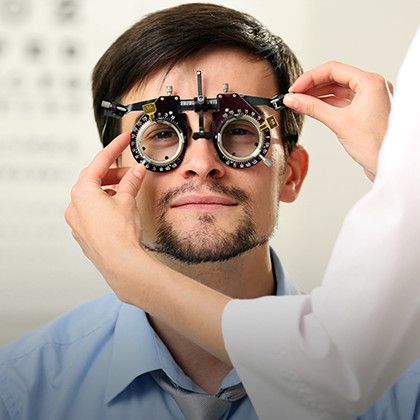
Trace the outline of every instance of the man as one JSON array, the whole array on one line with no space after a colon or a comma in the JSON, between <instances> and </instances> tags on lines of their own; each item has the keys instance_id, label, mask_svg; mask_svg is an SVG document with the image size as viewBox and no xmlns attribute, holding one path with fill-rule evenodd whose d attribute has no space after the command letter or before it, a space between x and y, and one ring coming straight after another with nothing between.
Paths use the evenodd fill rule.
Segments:
<instances>
[{"instance_id":1,"label":"man","mask_svg":"<svg viewBox=\"0 0 420 420\"><path fill-rule=\"evenodd\" d=\"M226 363L187 339L158 318L130 305L124 304L112 295L83 306L3 350L0 367L0 403L2 418L55 419L104 418L128 418L253 419L256 414L236 372ZM127 224L141 215L141 226L117 232L121 240L137 243L141 228L142 244L153 259L207 286L210 292L217 291L234 298L249 298L267 295L297 293L295 287L285 278L280 262L267 244L276 224L279 201L289 202L296 199L306 174L308 162L307 152L295 142L303 121L288 110L275 110L268 106L256 106L266 124L271 116L279 123L270 129L270 147L259 163L242 169L227 165L206 135L210 131L211 111L203 112L203 127L197 111L186 111L186 147L181 161L175 161L176 167L147 172ZM93 88L95 115L105 145L111 142L113 153L107 148L108 158L118 158L119 169L104 173L100 180L109 195L127 199L124 189L131 186L119 181L127 171L125 167L137 166L125 134L113 139L120 132L131 131L138 123L145 157L149 151L148 134L159 143L171 143L177 132L173 126L152 124L159 117L155 110L148 114L151 130L139 122L146 112L128 112L118 121L105 121L102 101L111 101L126 105L168 96L178 96L180 100L197 97L197 71L201 71L204 95L211 99L222 93L268 98L285 92L301 72L298 62L286 45L267 31L251 17L219 6L205 5L185 5L150 15L131 28L114 43L97 64L93 77ZM93 258L95 245L85 244L75 231L76 237L101 271L112 266L117 257L121 267L126 248L102 250ZM373 146L371 153L361 153L356 158L370 176L374 177L377 151ZM237 145L241 146L254 126L241 121L226 132L232 137L239 137ZM90 224L98 245L107 242L108 226ZM79 190L73 189L73 198L82 202ZM232 151L222 140L234 163L236 150ZM125 261L128 268L132 260L128 254ZM334 86L337 102L342 97ZM68 220L78 216L67 213ZM349 102L347 90L343 96Z\"/></svg>"}]
</instances>

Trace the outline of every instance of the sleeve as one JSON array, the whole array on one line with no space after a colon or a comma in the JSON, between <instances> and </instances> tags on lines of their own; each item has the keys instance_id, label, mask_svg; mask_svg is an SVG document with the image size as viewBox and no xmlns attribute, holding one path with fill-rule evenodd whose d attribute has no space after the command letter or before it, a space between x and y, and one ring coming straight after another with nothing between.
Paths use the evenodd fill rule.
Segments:
<instances>
[{"instance_id":1,"label":"sleeve","mask_svg":"<svg viewBox=\"0 0 420 420\"><path fill-rule=\"evenodd\" d=\"M233 300L224 309L222 327L226 349L245 386L257 412L261 419L341 419L359 414L368 408L420 354L420 114L418 102L420 95L420 31L419 29L400 70L388 131L380 153L377 176L371 191L358 202L348 214L336 243L321 286L306 296L265 297L251 300Z\"/></svg>"},{"instance_id":2,"label":"sleeve","mask_svg":"<svg viewBox=\"0 0 420 420\"><path fill-rule=\"evenodd\" d=\"M11 418L9 413L0 395L0 420L11 420Z\"/></svg>"},{"instance_id":3,"label":"sleeve","mask_svg":"<svg viewBox=\"0 0 420 420\"><path fill-rule=\"evenodd\" d=\"M0 352L0 420L16 420L21 417L19 414L22 410L21 400L20 398L22 394L22 389L17 382L11 379L10 371L7 367L8 363L4 357L6 352L2 353L5 349L4 347Z\"/></svg>"}]
</instances>

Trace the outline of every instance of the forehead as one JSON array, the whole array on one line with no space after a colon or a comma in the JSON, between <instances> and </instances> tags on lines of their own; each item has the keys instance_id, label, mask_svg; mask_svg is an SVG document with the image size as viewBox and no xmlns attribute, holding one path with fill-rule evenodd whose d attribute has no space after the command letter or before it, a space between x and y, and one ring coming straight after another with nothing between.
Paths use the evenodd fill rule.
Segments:
<instances>
[{"instance_id":1,"label":"forehead","mask_svg":"<svg viewBox=\"0 0 420 420\"><path fill-rule=\"evenodd\" d=\"M173 94L178 95L182 98L191 98L197 95L197 80L196 71L201 69L203 77L203 94L208 97L214 97L223 90L223 83L229 83L229 91L250 95L267 97L271 97L279 93L275 74L268 60L258 58L243 50L231 47L220 47L202 51L178 63L168 71L166 68L152 73L123 97L123 103L130 103L141 100L150 99L160 95L166 95L166 86L173 85Z\"/></svg>"}]
</instances>

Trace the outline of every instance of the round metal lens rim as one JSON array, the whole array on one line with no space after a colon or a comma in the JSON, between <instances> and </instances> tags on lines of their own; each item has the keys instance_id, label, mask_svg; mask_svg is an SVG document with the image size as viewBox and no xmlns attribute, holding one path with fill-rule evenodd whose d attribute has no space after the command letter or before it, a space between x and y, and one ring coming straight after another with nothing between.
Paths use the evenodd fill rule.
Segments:
<instances>
[{"instance_id":1,"label":"round metal lens rim","mask_svg":"<svg viewBox=\"0 0 420 420\"><path fill-rule=\"evenodd\" d=\"M136 145L140 155L148 163L154 165L158 167L164 167L170 165L179 159L182 153L184 148L185 142L184 134L180 128L175 124L165 119L156 118L154 121L149 120L142 124L138 131L136 135ZM171 127L175 130L178 136L178 147L174 155L170 159L166 160L155 160L143 154L141 137L143 135L147 128L156 123L161 123Z\"/></svg>"},{"instance_id":2,"label":"round metal lens rim","mask_svg":"<svg viewBox=\"0 0 420 420\"><path fill-rule=\"evenodd\" d=\"M259 129L260 125L256 119L248 115L244 114L237 114L227 118L221 125L218 131L217 136L217 147L226 158L235 162L242 163L247 162L253 158L259 156L263 148L265 142L265 138L264 133ZM225 148L222 141L223 133L226 127L230 122L235 121L241 120L242 119L247 120L254 126L257 131L259 136L258 145L252 153L245 157L238 157L232 154L227 150Z\"/></svg>"}]
</instances>

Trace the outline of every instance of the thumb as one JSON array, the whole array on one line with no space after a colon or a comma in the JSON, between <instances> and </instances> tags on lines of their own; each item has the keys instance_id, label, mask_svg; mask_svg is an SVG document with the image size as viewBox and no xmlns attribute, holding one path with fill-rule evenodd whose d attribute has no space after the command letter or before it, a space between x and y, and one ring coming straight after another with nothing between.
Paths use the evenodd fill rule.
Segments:
<instances>
[{"instance_id":1,"label":"thumb","mask_svg":"<svg viewBox=\"0 0 420 420\"><path fill-rule=\"evenodd\" d=\"M310 95L294 93L290 93L285 95L283 102L285 106L296 112L307 115L316 119L327 126L335 132L334 120L335 121L334 115L337 110L335 107L321 100Z\"/></svg>"},{"instance_id":2,"label":"thumb","mask_svg":"<svg viewBox=\"0 0 420 420\"><path fill-rule=\"evenodd\" d=\"M143 181L146 169L141 163L127 171L118 185L117 195L128 194L135 198L139 191Z\"/></svg>"}]
</instances>

